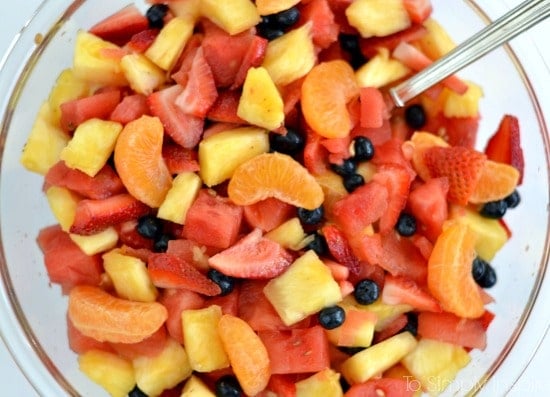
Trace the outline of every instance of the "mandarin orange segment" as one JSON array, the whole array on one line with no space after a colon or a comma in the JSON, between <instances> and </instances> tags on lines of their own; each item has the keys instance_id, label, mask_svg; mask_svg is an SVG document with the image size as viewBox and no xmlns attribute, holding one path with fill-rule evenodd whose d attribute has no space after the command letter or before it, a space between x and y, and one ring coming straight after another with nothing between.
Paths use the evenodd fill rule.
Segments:
<instances>
[{"instance_id":1,"label":"mandarin orange segment","mask_svg":"<svg viewBox=\"0 0 550 397\"><path fill-rule=\"evenodd\" d=\"M472 203L484 203L499 200L505 198L513 192L517 186L520 178L520 172L513 166L503 163L487 160L484 165L480 177L472 194L468 200Z\"/></svg>"},{"instance_id":2,"label":"mandarin orange segment","mask_svg":"<svg viewBox=\"0 0 550 397\"><path fill-rule=\"evenodd\" d=\"M135 343L140 342L152 335L163 325L167 318L167 310L163 305L157 302L139 302L118 298L99 288L99 287L81 285L73 288L69 294L68 315L74 327L84 335L95 339L101 342L105 341L116 343Z\"/></svg>"},{"instance_id":3,"label":"mandarin orange segment","mask_svg":"<svg viewBox=\"0 0 550 397\"><path fill-rule=\"evenodd\" d=\"M238 317L227 314L223 315L218 324L218 330L221 340L230 362L232 368L245 394L249 396L254 396L264 390L268 383L271 375L269 357L266 349L261 339L254 331L247 322Z\"/></svg>"},{"instance_id":4,"label":"mandarin orange segment","mask_svg":"<svg viewBox=\"0 0 550 397\"><path fill-rule=\"evenodd\" d=\"M324 194L322 188L313 176L298 162L288 155L275 152L261 154L252 158L239 166L235 171L228 185L228 196L236 205L250 205L270 197L274 197L289 204L311 210L319 207L324 202Z\"/></svg>"},{"instance_id":5,"label":"mandarin orange segment","mask_svg":"<svg viewBox=\"0 0 550 397\"><path fill-rule=\"evenodd\" d=\"M453 313L460 317L469 318L479 318L484 312L484 304L478 287L472 275L472 264L475 254L476 233L465 224L451 221L446 226L436 241L428 262L428 287L433 296L438 299L443 310Z\"/></svg>"},{"instance_id":6,"label":"mandarin orange segment","mask_svg":"<svg viewBox=\"0 0 550 397\"><path fill-rule=\"evenodd\" d=\"M347 62L340 60L336 60L317 64L304 79L301 91L301 108L308 125L320 135L327 138L340 138L348 135L352 127L352 123L347 104L359 95L359 89L353 69Z\"/></svg>"},{"instance_id":7,"label":"mandarin orange segment","mask_svg":"<svg viewBox=\"0 0 550 397\"><path fill-rule=\"evenodd\" d=\"M162 124L157 117L143 116L126 125L118 137L114 152L115 167L125 187L132 196L153 208L159 208L172 184L172 178L162 156L162 147L164 132Z\"/></svg>"}]
</instances>

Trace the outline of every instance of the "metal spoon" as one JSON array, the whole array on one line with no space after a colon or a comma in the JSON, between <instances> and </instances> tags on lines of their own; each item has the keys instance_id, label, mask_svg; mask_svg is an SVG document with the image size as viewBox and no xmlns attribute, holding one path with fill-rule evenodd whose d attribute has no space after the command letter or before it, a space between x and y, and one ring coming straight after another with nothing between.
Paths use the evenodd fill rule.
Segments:
<instances>
[{"instance_id":1,"label":"metal spoon","mask_svg":"<svg viewBox=\"0 0 550 397\"><path fill-rule=\"evenodd\" d=\"M401 107L408 101L442 80L458 71L514 37L550 16L550 0L527 0L522 3L493 22L455 48L443 57L434 62L430 66L389 90L389 94L396 106Z\"/></svg>"}]
</instances>

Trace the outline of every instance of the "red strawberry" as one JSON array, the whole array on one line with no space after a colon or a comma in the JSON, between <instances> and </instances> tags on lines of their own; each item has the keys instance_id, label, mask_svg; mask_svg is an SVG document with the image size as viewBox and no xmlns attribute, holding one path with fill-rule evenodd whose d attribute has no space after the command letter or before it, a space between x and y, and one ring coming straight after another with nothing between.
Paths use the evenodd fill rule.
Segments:
<instances>
[{"instance_id":1,"label":"red strawberry","mask_svg":"<svg viewBox=\"0 0 550 397\"><path fill-rule=\"evenodd\" d=\"M94 34L104 39L119 45L126 43L132 36L148 28L148 20L135 5L128 5L110 16L91 27L89 31Z\"/></svg>"},{"instance_id":2,"label":"red strawberry","mask_svg":"<svg viewBox=\"0 0 550 397\"><path fill-rule=\"evenodd\" d=\"M448 178L449 186L448 199L452 202L461 205L466 205L478 182L487 156L484 154L469 148L457 146L451 147L439 147L435 146L425 151L424 160L432 178L444 177Z\"/></svg>"},{"instance_id":3,"label":"red strawberry","mask_svg":"<svg viewBox=\"0 0 550 397\"><path fill-rule=\"evenodd\" d=\"M171 75L172 79L182 86L186 86L189 76L189 72L191 68L195 55L200 47L204 35L201 33L194 33L187 42L182 53L179 58L174 69L178 71Z\"/></svg>"},{"instance_id":4,"label":"red strawberry","mask_svg":"<svg viewBox=\"0 0 550 397\"><path fill-rule=\"evenodd\" d=\"M138 223L137 219L133 219L128 221L120 223L116 228L119 236L120 243L125 245L134 249L145 249L152 250L154 242L153 240L145 237L138 233L137 228Z\"/></svg>"},{"instance_id":5,"label":"red strawberry","mask_svg":"<svg viewBox=\"0 0 550 397\"><path fill-rule=\"evenodd\" d=\"M131 37L129 41L126 45L126 48L135 53L142 53L146 51L154 41L158 35L160 31L159 29L146 29L135 34Z\"/></svg>"},{"instance_id":6,"label":"red strawberry","mask_svg":"<svg viewBox=\"0 0 550 397\"><path fill-rule=\"evenodd\" d=\"M235 89L242 86L245 80L248 69L252 67L256 67L260 66L264 58L267 47L268 40L264 38L253 35L251 43L244 55L243 59L232 86L231 85L231 89Z\"/></svg>"},{"instance_id":7,"label":"red strawberry","mask_svg":"<svg viewBox=\"0 0 550 397\"><path fill-rule=\"evenodd\" d=\"M135 94L133 95L129 95L124 97L121 102L117 105L113 111L110 116L110 120L119 122L123 124L127 124L129 122L137 119L143 115L148 114L149 110L147 103L147 97L141 94Z\"/></svg>"},{"instance_id":8,"label":"red strawberry","mask_svg":"<svg viewBox=\"0 0 550 397\"><path fill-rule=\"evenodd\" d=\"M130 195L123 193L104 199L85 199L78 202L74 221L70 229L71 233L83 235L90 235L101 231L109 227L144 215L150 212L150 208Z\"/></svg>"},{"instance_id":9,"label":"red strawberry","mask_svg":"<svg viewBox=\"0 0 550 397\"><path fill-rule=\"evenodd\" d=\"M219 92L216 100L210 108L207 114L207 118L212 121L227 123L235 123L240 124L245 122L237 115L237 111L240 98L240 92L236 90L225 90Z\"/></svg>"},{"instance_id":10,"label":"red strawberry","mask_svg":"<svg viewBox=\"0 0 550 397\"><path fill-rule=\"evenodd\" d=\"M61 114L60 123L62 128L66 131L74 131L79 125L85 121L93 118L108 119L121 100L121 94L119 89L103 91L87 97L71 100L60 105Z\"/></svg>"},{"instance_id":11,"label":"red strawberry","mask_svg":"<svg viewBox=\"0 0 550 397\"><path fill-rule=\"evenodd\" d=\"M195 172L199 171L199 166L197 158L197 152L189 149L183 148L182 146L175 144L165 144L162 149L162 155L171 174L178 174L182 172Z\"/></svg>"},{"instance_id":12,"label":"red strawberry","mask_svg":"<svg viewBox=\"0 0 550 397\"><path fill-rule=\"evenodd\" d=\"M164 127L166 133L177 143L186 148L190 149L195 147L201 139L204 123L204 119L184 113L175 103L176 98L180 95L184 88L179 85L172 86L155 92L148 96L147 101L150 110L153 115L159 117Z\"/></svg>"},{"instance_id":13,"label":"red strawberry","mask_svg":"<svg viewBox=\"0 0 550 397\"><path fill-rule=\"evenodd\" d=\"M384 287L382 291L382 301L387 304L393 305L402 304L407 304L420 311L441 312L442 310L437 300L426 291L419 287L417 283L407 277L387 275L385 279Z\"/></svg>"},{"instance_id":14,"label":"red strawberry","mask_svg":"<svg viewBox=\"0 0 550 397\"><path fill-rule=\"evenodd\" d=\"M514 166L520 173L519 184L522 181L524 168L524 158L522 149L520 143L520 128L518 119L514 116L510 115L504 115L497 130L488 142L484 152L490 160L505 163Z\"/></svg>"},{"instance_id":15,"label":"red strawberry","mask_svg":"<svg viewBox=\"0 0 550 397\"><path fill-rule=\"evenodd\" d=\"M258 279L266 279L274 277L282 273L291 263L293 258L288 252L277 243L263 236L260 229L256 229L230 247L209 258L209 263L211 267L229 276L241 278Z\"/></svg>"},{"instance_id":16,"label":"red strawberry","mask_svg":"<svg viewBox=\"0 0 550 397\"><path fill-rule=\"evenodd\" d=\"M330 252L336 261L349 268L351 274L358 274L362 268L359 259L354 254L350 245L343 232L334 225L327 225L322 228L322 233L326 240Z\"/></svg>"},{"instance_id":17,"label":"red strawberry","mask_svg":"<svg viewBox=\"0 0 550 397\"><path fill-rule=\"evenodd\" d=\"M202 294L209 296L219 295L222 292L219 286L191 264L187 262L182 258L176 255L167 253L154 253L149 256L148 261L148 272L154 285L161 288L184 288Z\"/></svg>"}]
</instances>

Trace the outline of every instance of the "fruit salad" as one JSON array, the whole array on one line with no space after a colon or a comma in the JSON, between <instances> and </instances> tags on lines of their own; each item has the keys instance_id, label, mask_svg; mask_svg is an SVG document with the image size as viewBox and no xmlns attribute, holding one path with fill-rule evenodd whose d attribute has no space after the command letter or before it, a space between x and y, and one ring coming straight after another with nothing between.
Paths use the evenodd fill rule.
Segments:
<instances>
[{"instance_id":1,"label":"fruit salad","mask_svg":"<svg viewBox=\"0 0 550 397\"><path fill-rule=\"evenodd\" d=\"M471 349L484 350L493 314L486 306L493 301L489 290L498 280L492 260L513 234L505 222L505 213L519 205L524 164L518 118L505 113L488 142L476 142L482 86L455 75L441 81L400 109L394 108L387 94L388 88L430 64L456 46L450 36L434 18L430 0L169 0L149 2L143 9L131 4L76 35L72 67L62 71L39 112L21 156L21 164L44 177L43 190L57 223L37 232L49 279L67 298L67 339L82 371L114 397L135 396L413 396L423 392L439 395L469 362Z\"/></svg>"}]
</instances>

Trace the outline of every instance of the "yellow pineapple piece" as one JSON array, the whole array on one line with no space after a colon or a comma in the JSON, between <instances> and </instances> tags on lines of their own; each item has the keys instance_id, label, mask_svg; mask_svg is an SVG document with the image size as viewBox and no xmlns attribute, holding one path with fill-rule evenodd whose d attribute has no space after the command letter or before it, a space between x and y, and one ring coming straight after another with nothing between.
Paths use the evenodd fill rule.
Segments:
<instances>
[{"instance_id":1,"label":"yellow pineapple piece","mask_svg":"<svg viewBox=\"0 0 550 397\"><path fill-rule=\"evenodd\" d=\"M112 121L107 121L93 118L84 122L77 127L72 138L66 146L61 152L60 157L68 167L79 170L92 177L96 175L99 171L106 163L113 151L117 138L123 127L120 123Z\"/></svg>"},{"instance_id":2,"label":"yellow pineapple piece","mask_svg":"<svg viewBox=\"0 0 550 397\"><path fill-rule=\"evenodd\" d=\"M381 48L376 56L373 57L356 71L355 75L359 86L362 87L374 87L379 88L387 85L401 79L411 73L410 69L408 68L399 61L390 57L389 50L385 48Z\"/></svg>"},{"instance_id":3,"label":"yellow pineapple piece","mask_svg":"<svg viewBox=\"0 0 550 397\"><path fill-rule=\"evenodd\" d=\"M54 216L60 225L63 231L68 232L74 221L75 214L77 205L81 198L80 196L66 188L55 186L50 186L45 193L51 210Z\"/></svg>"},{"instance_id":4,"label":"yellow pineapple piece","mask_svg":"<svg viewBox=\"0 0 550 397\"><path fill-rule=\"evenodd\" d=\"M191 20L196 22L199 19L201 10L201 0L178 0L174 1L169 1L168 6L173 15L177 17L181 17L185 19Z\"/></svg>"},{"instance_id":5,"label":"yellow pineapple piece","mask_svg":"<svg viewBox=\"0 0 550 397\"><path fill-rule=\"evenodd\" d=\"M201 141L199 145L198 156L200 169L199 173L201 178L206 185L210 187L221 183L231 177L237 167L246 161L256 156L269 150L269 142L268 133L265 129L256 127L240 127L217 133Z\"/></svg>"},{"instance_id":6,"label":"yellow pineapple piece","mask_svg":"<svg viewBox=\"0 0 550 397\"><path fill-rule=\"evenodd\" d=\"M65 69L59 75L54 86L49 95L48 100L51 110L53 119L58 124L61 116L60 105L65 102L87 96L89 93L89 85L87 82L76 76L72 69Z\"/></svg>"},{"instance_id":7,"label":"yellow pineapple piece","mask_svg":"<svg viewBox=\"0 0 550 397\"><path fill-rule=\"evenodd\" d=\"M135 91L142 94L147 95L151 94L155 89L159 87L165 82L166 78L165 72L145 56L143 54L135 53L134 53L123 56L120 62L121 67L124 74L129 83L130 87Z\"/></svg>"},{"instance_id":8,"label":"yellow pineapple piece","mask_svg":"<svg viewBox=\"0 0 550 397\"><path fill-rule=\"evenodd\" d=\"M225 31L232 35L238 34L251 28L260 22L261 18L254 4L251 0L229 0L225 1L213 0L202 0L201 5L201 14L205 17L209 19Z\"/></svg>"},{"instance_id":9,"label":"yellow pineapple piece","mask_svg":"<svg viewBox=\"0 0 550 397\"><path fill-rule=\"evenodd\" d=\"M284 118L284 104L281 96L278 90L266 69L262 67L255 68L253 67L248 70L239 102L237 112L238 116L251 124L256 125L271 130L275 130L283 124Z\"/></svg>"},{"instance_id":10,"label":"yellow pineapple piece","mask_svg":"<svg viewBox=\"0 0 550 397\"><path fill-rule=\"evenodd\" d=\"M120 249L114 249L102 255L104 268L112 282L118 296L132 301L149 302L154 302L158 296L158 292L156 288L152 283L147 270L146 264L139 258L123 254Z\"/></svg>"},{"instance_id":11,"label":"yellow pineapple piece","mask_svg":"<svg viewBox=\"0 0 550 397\"><path fill-rule=\"evenodd\" d=\"M168 71L172 69L191 35L192 35L194 27L194 20L181 17L175 17L168 22L162 29L151 45L146 51L145 56L162 69Z\"/></svg>"},{"instance_id":12,"label":"yellow pineapple piece","mask_svg":"<svg viewBox=\"0 0 550 397\"><path fill-rule=\"evenodd\" d=\"M340 377L340 374L329 368L328 368L310 376L300 381L296 382L296 397L317 397L321 396L326 397L340 397L344 395L339 381Z\"/></svg>"},{"instance_id":13,"label":"yellow pineapple piece","mask_svg":"<svg viewBox=\"0 0 550 397\"><path fill-rule=\"evenodd\" d=\"M434 18L428 18L422 25L427 29L427 33L417 41L423 53L432 59L435 60L443 56L456 47L455 43L446 30Z\"/></svg>"},{"instance_id":14,"label":"yellow pineapple piece","mask_svg":"<svg viewBox=\"0 0 550 397\"><path fill-rule=\"evenodd\" d=\"M215 395L201 379L194 375L192 375L186 382L184 386L180 397L215 397Z\"/></svg>"},{"instance_id":15,"label":"yellow pineapple piece","mask_svg":"<svg viewBox=\"0 0 550 397\"><path fill-rule=\"evenodd\" d=\"M152 397L159 396L163 390L172 388L191 376L192 372L185 349L178 342L169 337L162 352L153 357L142 356L134 359L133 363L135 374L136 384L147 396Z\"/></svg>"},{"instance_id":16,"label":"yellow pineapple piece","mask_svg":"<svg viewBox=\"0 0 550 397\"><path fill-rule=\"evenodd\" d=\"M256 6L258 11L260 15L267 15L277 13L288 9L294 6L300 2L300 0L256 0Z\"/></svg>"},{"instance_id":17,"label":"yellow pineapple piece","mask_svg":"<svg viewBox=\"0 0 550 397\"><path fill-rule=\"evenodd\" d=\"M182 323L184 339L184 343L192 370L199 372L209 372L220 369L225 368L229 366L229 359L225 351L221 340L217 330L219 321L222 315L221 307L213 305L202 309L190 310L184 310L182 313Z\"/></svg>"},{"instance_id":18,"label":"yellow pineapple piece","mask_svg":"<svg viewBox=\"0 0 550 397\"><path fill-rule=\"evenodd\" d=\"M471 359L468 353L460 346L434 340L423 338L418 343L415 349L413 350L402 359L402 363L405 367L420 383L423 389L434 396L440 394L454 379L459 371L467 365Z\"/></svg>"},{"instance_id":19,"label":"yellow pineapple piece","mask_svg":"<svg viewBox=\"0 0 550 397\"><path fill-rule=\"evenodd\" d=\"M388 369L397 363L413 350L416 346L418 342L412 334L408 332L402 332L372 346L353 355L344 362L341 367L341 373L350 384L359 383L364 382Z\"/></svg>"},{"instance_id":20,"label":"yellow pineapple piece","mask_svg":"<svg viewBox=\"0 0 550 397\"><path fill-rule=\"evenodd\" d=\"M362 37L366 38L374 36L386 36L410 27L411 21L402 0L355 0L345 11L349 24L357 29Z\"/></svg>"},{"instance_id":21,"label":"yellow pineapple piece","mask_svg":"<svg viewBox=\"0 0 550 397\"><path fill-rule=\"evenodd\" d=\"M343 339L341 330L343 326L347 326L345 322L342 326L329 330L325 331L330 342L337 346L362 347L369 347L372 343L375 329L375 325L377 322L377 316L372 312L371 312L350 307L345 307L346 317L345 321L352 321L353 326L353 330L349 330Z\"/></svg>"},{"instance_id":22,"label":"yellow pineapple piece","mask_svg":"<svg viewBox=\"0 0 550 397\"><path fill-rule=\"evenodd\" d=\"M59 161L60 154L71 138L59 127L59 123L54 121L55 117L48 102L44 102L41 106L23 150L20 159L21 164L28 170L43 175L45 175L50 168Z\"/></svg>"},{"instance_id":23,"label":"yellow pineapple piece","mask_svg":"<svg viewBox=\"0 0 550 397\"><path fill-rule=\"evenodd\" d=\"M267 70L273 81L278 86L286 85L306 75L312 68L316 61L316 55L311 34L311 23L308 23L299 28L294 29L279 37L269 42L262 65Z\"/></svg>"},{"instance_id":24,"label":"yellow pineapple piece","mask_svg":"<svg viewBox=\"0 0 550 397\"><path fill-rule=\"evenodd\" d=\"M112 397L127 397L129 393L134 387L136 382L132 363L113 353L97 350L90 350L78 357L78 361L80 370L96 383L102 386Z\"/></svg>"},{"instance_id":25,"label":"yellow pineapple piece","mask_svg":"<svg viewBox=\"0 0 550 397\"><path fill-rule=\"evenodd\" d=\"M161 219L168 220L175 223L184 224L186 217L188 211L197 196L202 184L200 177L195 172L184 172L177 175L172 182L172 186L168 192L164 200L160 206L157 213L157 217Z\"/></svg>"},{"instance_id":26,"label":"yellow pineapple piece","mask_svg":"<svg viewBox=\"0 0 550 397\"><path fill-rule=\"evenodd\" d=\"M344 186L342 177L335 173L331 171L327 171L323 173L315 176L315 178L321 187L324 193L325 199L323 205L327 208L331 208L334 203L345 197L348 193ZM326 214L329 216L331 214Z\"/></svg>"},{"instance_id":27,"label":"yellow pineapple piece","mask_svg":"<svg viewBox=\"0 0 550 397\"><path fill-rule=\"evenodd\" d=\"M465 93L461 95L450 90L448 91L443 108L443 112L446 117L476 117L479 112L479 101L483 95L481 87L471 82L468 81L464 82L468 85L468 89Z\"/></svg>"},{"instance_id":28,"label":"yellow pineapple piece","mask_svg":"<svg viewBox=\"0 0 550 397\"><path fill-rule=\"evenodd\" d=\"M274 229L265 234L266 237L278 243L284 248L297 251L302 249L310 242L307 235L304 230L298 217L295 217L288 220Z\"/></svg>"},{"instance_id":29,"label":"yellow pineapple piece","mask_svg":"<svg viewBox=\"0 0 550 397\"><path fill-rule=\"evenodd\" d=\"M86 31L81 30L77 33L75 49L73 60L73 69L75 76L88 82L103 85L125 86L127 82L121 68L119 60L113 57L105 56L104 51L121 50L117 45L106 41Z\"/></svg>"},{"instance_id":30,"label":"yellow pineapple piece","mask_svg":"<svg viewBox=\"0 0 550 397\"><path fill-rule=\"evenodd\" d=\"M375 331L380 331L385 327L399 315L413 310L410 305L402 304L392 305L382 302L381 298L368 305L360 305L351 294L345 297L340 305L346 309L351 308L361 310L365 310L374 314L377 319L375 326Z\"/></svg>"},{"instance_id":31,"label":"yellow pineapple piece","mask_svg":"<svg viewBox=\"0 0 550 397\"><path fill-rule=\"evenodd\" d=\"M341 292L338 284L333 278L329 269L319 258L314 251L310 250L293 262L285 272L269 281L264 288L264 293L286 325L294 324L325 307L333 305L342 300Z\"/></svg>"},{"instance_id":32,"label":"yellow pineapple piece","mask_svg":"<svg viewBox=\"0 0 550 397\"><path fill-rule=\"evenodd\" d=\"M115 247L118 240L118 233L114 227L109 227L93 235L84 235L70 234L71 240L76 243L83 252L91 256L111 249Z\"/></svg>"}]
</instances>

